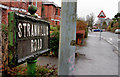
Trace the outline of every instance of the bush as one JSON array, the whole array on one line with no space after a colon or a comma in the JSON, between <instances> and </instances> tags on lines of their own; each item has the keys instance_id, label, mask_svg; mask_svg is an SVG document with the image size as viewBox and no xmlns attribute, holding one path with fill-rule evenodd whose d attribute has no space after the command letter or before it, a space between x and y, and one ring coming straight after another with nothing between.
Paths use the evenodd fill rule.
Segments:
<instances>
[{"instance_id":1,"label":"bush","mask_svg":"<svg viewBox=\"0 0 120 77\"><path fill-rule=\"evenodd\" d=\"M87 38L88 34L88 28L86 27L88 27L85 21L79 20L77 20L76 25L76 32L79 31L84 30L85 32L85 36L83 37ZM77 37L76 36L76 38L77 38Z\"/></svg>"},{"instance_id":2,"label":"bush","mask_svg":"<svg viewBox=\"0 0 120 77\"><path fill-rule=\"evenodd\" d=\"M76 25L76 31L85 30L86 30L87 26L86 22L81 20L77 20Z\"/></svg>"},{"instance_id":3,"label":"bush","mask_svg":"<svg viewBox=\"0 0 120 77\"><path fill-rule=\"evenodd\" d=\"M60 25L55 26L57 27L58 31L60 30Z\"/></svg>"},{"instance_id":4,"label":"bush","mask_svg":"<svg viewBox=\"0 0 120 77\"><path fill-rule=\"evenodd\" d=\"M50 31L58 31L59 30L58 27L53 27L51 24L50 29Z\"/></svg>"},{"instance_id":5,"label":"bush","mask_svg":"<svg viewBox=\"0 0 120 77\"><path fill-rule=\"evenodd\" d=\"M41 55L46 56L58 56L59 44L59 34L60 26L59 25L55 26L55 27L51 25L50 28L50 51Z\"/></svg>"},{"instance_id":6,"label":"bush","mask_svg":"<svg viewBox=\"0 0 120 77\"><path fill-rule=\"evenodd\" d=\"M112 29L110 30L113 32L115 32L116 29L118 29L118 24L119 26L118 22L114 24Z\"/></svg>"},{"instance_id":7,"label":"bush","mask_svg":"<svg viewBox=\"0 0 120 77\"><path fill-rule=\"evenodd\" d=\"M47 66L37 66L36 73L37 76L35 77L56 77L57 75L57 68L55 66L49 67L49 64L45 65Z\"/></svg>"},{"instance_id":8,"label":"bush","mask_svg":"<svg viewBox=\"0 0 120 77\"><path fill-rule=\"evenodd\" d=\"M56 56L58 56L59 46L59 32L53 32L50 36L50 47L51 53L52 53Z\"/></svg>"},{"instance_id":9,"label":"bush","mask_svg":"<svg viewBox=\"0 0 120 77\"><path fill-rule=\"evenodd\" d=\"M107 31L111 31L111 26L108 26L107 29Z\"/></svg>"}]
</instances>

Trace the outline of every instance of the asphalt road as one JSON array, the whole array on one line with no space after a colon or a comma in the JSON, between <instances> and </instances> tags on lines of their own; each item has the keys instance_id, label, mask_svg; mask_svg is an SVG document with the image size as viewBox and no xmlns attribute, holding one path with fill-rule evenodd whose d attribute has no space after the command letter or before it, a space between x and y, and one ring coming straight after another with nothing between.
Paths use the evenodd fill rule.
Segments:
<instances>
[{"instance_id":1,"label":"asphalt road","mask_svg":"<svg viewBox=\"0 0 120 77\"><path fill-rule=\"evenodd\" d=\"M118 34L113 33L109 32L102 32L101 34L103 38L104 39L109 42L109 43L115 47L116 47L117 51L120 46L118 43L120 38L118 38Z\"/></svg>"}]
</instances>

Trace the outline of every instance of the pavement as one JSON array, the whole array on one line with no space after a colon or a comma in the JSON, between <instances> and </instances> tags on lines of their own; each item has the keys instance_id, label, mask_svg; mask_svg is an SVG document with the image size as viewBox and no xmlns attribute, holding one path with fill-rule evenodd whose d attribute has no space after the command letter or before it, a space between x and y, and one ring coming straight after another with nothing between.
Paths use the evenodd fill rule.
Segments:
<instances>
[{"instance_id":1,"label":"pavement","mask_svg":"<svg viewBox=\"0 0 120 77\"><path fill-rule=\"evenodd\" d=\"M83 54L85 55L81 55L76 58L75 73L75 75L118 75L118 55L114 52L113 51L113 46L109 44L109 43L102 39L101 41L99 38L99 33L97 32L90 32L86 41L86 46L82 47L77 46L76 48L76 52L81 53L79 54Z\"/></svg>"},{"instance_id":2,"label":"pavement","mask_svg":"<svg viewBox=\"0 0 120 77\"><path fill-rule=\"evenodd\" d=\"M40 56L37 60L37 65L46 66L48 63L50 67L53 66L58 67L58 58L56 57L43 56Z\"/></svg>"},{"instance_id":3,"label":"pavement","mask_svg":"<svg viewBox=\"0 0 120 77\"><path fill-rule=\"evenodd\" d=\"M90 32L87 39L86 40L86 45L81 47L80 46L76 46L76 52L80 53L77 55L80 55L76 57L75 64L75 70L74 74L77 75L118 75L118 55L113 51L114 49L114 47L103 39L101 40L99 40L99 32ZM56 65L54 66L58 67L58 58L52 57L50 57L42 56L38 58L38 60L37 64L42 65L50 64L51 66Z\"/></svg>"}]
</instances>

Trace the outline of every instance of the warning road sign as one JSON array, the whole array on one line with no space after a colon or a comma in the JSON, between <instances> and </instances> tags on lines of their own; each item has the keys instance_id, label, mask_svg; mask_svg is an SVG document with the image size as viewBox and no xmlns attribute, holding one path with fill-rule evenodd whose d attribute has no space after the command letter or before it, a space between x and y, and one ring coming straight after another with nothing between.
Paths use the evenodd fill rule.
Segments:
<instances>
[{"instance_id":1,"label":"warning road sign","mask_svg":"<svg viewBox=\"0 0 120 77\"><path fill-rule=\"evenodd\" d=\"M97 17L100 18L105 18L106 16L104 12L103 13L103 9Z\"/></svg>"}]
</instances>

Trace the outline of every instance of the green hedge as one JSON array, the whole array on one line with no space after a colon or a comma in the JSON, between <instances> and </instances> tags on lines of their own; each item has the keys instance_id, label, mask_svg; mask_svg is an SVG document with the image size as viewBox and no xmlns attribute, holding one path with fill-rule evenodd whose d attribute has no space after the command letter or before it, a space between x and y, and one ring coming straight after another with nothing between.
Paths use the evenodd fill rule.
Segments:
<instances>
[{"instance_id":1,"label":"green hedge","mask_svg":"<svg viewBox=\"0 0 120 77\"><path fill-rule=\"evenodd\" d=\"M58 28L56 27L50 26L50 31L58 31Z\"/></svg>"},{"instance_id":2,"label":"green hedge","mask_svg":"<svg viewBox=\"0 0 120 77\"><path fill-rule=\"evenodd\" d=\"M56 56L58 56L59 46L59 32L53 32L50 36L50 49L52 53Z\"/></svg>"}]
</instances>

